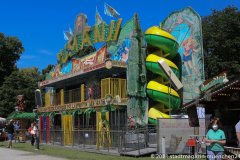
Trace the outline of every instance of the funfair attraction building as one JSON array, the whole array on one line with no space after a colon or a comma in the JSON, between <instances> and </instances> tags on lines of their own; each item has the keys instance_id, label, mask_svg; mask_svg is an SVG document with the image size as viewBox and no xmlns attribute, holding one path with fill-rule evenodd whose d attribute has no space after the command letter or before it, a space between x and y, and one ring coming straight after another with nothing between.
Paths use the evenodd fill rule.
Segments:
<instances>
[{"instance_id":1,"label":"funfair attraction building","mask_svg":"<svg viewBox=\"0 0 240 160\"><path fill-rule=\"evenodd\" d=\"M70 145L74 142L72 134L73 130L93 130L99 132L103 131L135 129L140 128L149 124L156 125L156 118L170 118L170 114L181 108L182 104L189 102L200 95L199 85L204 81L204 77L202 47L201 22L199 15L192 8L187 8L181 11L172 13L162 22L161 26L154 26L149 28L144 32L142 31L137 14L123 24L123 20L119 18L108 23L102 21L92 26L88 26L87 21L87 16L83 14L79 14L76 18L74 32L66 35L68 40L67 44L61 49L57 55L57 64L47 75L45 80L38 84L44 94L44 105L38 108L38 113L40 117L41 141L50 142L50 130L59 130L63 132L62 141L64 145ZM182 89L177 90L171 82L169 76L159 64L159 61L164 61L171 69L173 74L180 80L183 85ZM96 136L96 144L101 145L101 136ZM102 41L102 45L97 50L93 45ZM109 134L106 139L112 139Z\"/></svg>"}]
</instances>

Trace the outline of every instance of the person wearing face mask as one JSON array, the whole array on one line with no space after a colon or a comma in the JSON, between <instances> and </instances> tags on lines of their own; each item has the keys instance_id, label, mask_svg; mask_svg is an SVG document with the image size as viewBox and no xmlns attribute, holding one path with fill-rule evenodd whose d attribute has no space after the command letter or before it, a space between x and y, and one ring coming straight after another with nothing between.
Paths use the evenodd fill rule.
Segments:
<instances>
[{"instance_id":1,"label":"person wearing face mask","mask_svg":"<svg viewBox=\"0 0 240 160\"><path fill-rule=\"evenodd\" d=\"M239 121L235 126L236 135L237 139L237 144L239 148L240 146L240 120ZM240 119L240 118L240 114L238 118Z\"/></svg>"},{"instance_id":2,"label":"person wearing face mask","mask_svg":"<svg viewBox=\"0 0 240 160\"><path fill-rule=\"evenodd\" d=\"M208 130L207 134L206 135L205 142L207 146L207 158L210 160L222 160L224 153L224 146L226 142L226 139L224 131L220 129L220 122L218 118L214 118L212 122L212 128Z\"/></svg>"}]
</instances>

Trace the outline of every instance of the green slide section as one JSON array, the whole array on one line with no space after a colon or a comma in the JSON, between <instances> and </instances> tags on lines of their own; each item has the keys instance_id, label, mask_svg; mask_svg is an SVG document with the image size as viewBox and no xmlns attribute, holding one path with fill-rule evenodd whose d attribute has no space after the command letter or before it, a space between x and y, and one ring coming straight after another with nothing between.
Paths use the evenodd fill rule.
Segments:
<instances>
[{"instance_id":1,"label":"green slide section","mask_svg":"<svg viewBox=\"0 0 240 160\"><path fill-rule=\"evenodd\" d=\"M179 47L178 43L175 42L177 41L172 40L162 36L154 35L145 35L145 36L147 43L158 48L161 48L164 52L169 53L170 53L169 58L170 59L174 58L178 53L177 50L178 52L178 47Z\"/></svg>"},{"instance_id":2,"label":"green slide section","mask_svg":"<svg viewBox=\"0 0 240 160\"><path fill-rule=\"evenodd\" d=\"M180 107L181 101L180 96L178 94L175 90L169 87L159 83L155 81L150 81L147 86L147 93L149 97L155 101L159 102L169 107L170 104L171 109L178 109L179 105Z\"/></svg>"},{"instance_id":3,"label":"green slide section","mask_svg":"<svg viewBox=\"0 0 240 160\"><path fill-rule=\"evenodd\" d=\"M146 65L147 69L154 73L155 74L157 74L161 76L166 80L168 80L168 78L164 72L162 70L159 65L158 60L163 60L161 59L165 60L170 67L179 79L180 75L180 74L179 70L175 64L169 60L165 58L157 56L157 55L150 54L149 56L148 54L146 61Z\"/></svg>"}]
</instances>

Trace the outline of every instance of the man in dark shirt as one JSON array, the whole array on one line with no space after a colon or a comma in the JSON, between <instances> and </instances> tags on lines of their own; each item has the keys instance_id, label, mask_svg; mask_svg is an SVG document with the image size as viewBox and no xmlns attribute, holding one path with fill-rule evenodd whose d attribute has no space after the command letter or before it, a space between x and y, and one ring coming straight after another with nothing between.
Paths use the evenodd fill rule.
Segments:
<instances>
[{"instance_id":1,"label":"man in dark shirt","mask_svg":"<svg viewBox=\"0 0 240 160\"><path fill-rule=\"evenodd\" d=\"M7 148L12 148L12 143L14 131L13 119L12 121L11 119L9 123L6 127L8 135L8 144Z\"/></svg>"}]
</instances>

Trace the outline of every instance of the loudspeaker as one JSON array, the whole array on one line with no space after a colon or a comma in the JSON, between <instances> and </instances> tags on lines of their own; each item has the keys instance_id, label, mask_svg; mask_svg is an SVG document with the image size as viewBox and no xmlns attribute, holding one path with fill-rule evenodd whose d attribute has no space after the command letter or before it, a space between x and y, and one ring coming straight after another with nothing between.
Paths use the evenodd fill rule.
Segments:
<instances>
[{"instance_id":1,"label":"loudspeaker","mask_svg":"<svg viewBox=\"0 0 240 160\"><path fill-rule=\"evenodd\" d=\"M43 106L42 101L42 97L40 89L36 89L35 92L35 104L36 108L41 107Z\"/></svg>"},{"instance_id":2,"label":"loudspeaker","mask_svg":"<svg viewBox=\"0 0 240 160\"><path fill-rule=\"evenodd\" d=\"M189 124L190 127L199 127L199 119L197 114L197 110L196 106L192 106L192 107L187 108L187 112L188 116Z\"/></svg>"}]
</instances>

